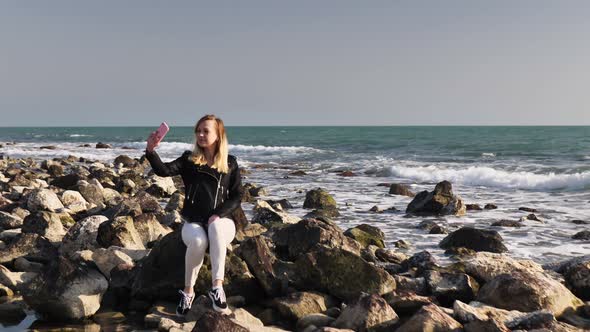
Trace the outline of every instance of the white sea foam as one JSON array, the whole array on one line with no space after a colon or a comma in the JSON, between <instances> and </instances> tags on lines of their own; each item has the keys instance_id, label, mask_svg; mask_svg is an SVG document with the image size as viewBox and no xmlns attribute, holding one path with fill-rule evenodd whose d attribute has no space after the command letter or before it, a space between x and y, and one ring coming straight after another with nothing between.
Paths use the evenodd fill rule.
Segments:
<instances>
[{"instance_id":1,"label":"white sea foam","mask_svg":"<svg viewBox=\"0 0 590 332\"><path fill-rule=\"evenodd\" d=\"M540 174L529 172L512 172L495 169L490 167L474 166L466 168L444 168L431 165L432 166L416 166L412 167L402 166L392 166L389 170L389 175L413 180L423 182L438 182L444 180L469 185L509 188L517 189L540 190L570 189L571 190L582 189L590 187L590 172L586 172L571 174L560 174L552 173Z\"/></svg>"},{"instance_id":2,"label":"white sea foam","mask_svg":"<svg viewBox=\"0 0 590 332\"><path fill-rule=\"evenodd\" d=\"M261 152L265 153L267 152L271 153L282 152L294 153L317 152L323 152L324 150L303 146L275 146L253 145L239 145L241 144L233 145L230 144L229 147L230 151L245 152Z\"/></svg>"},{"instance_id":3,"label":"white sea foam","mask_svg":"<svg viewBox=\"0 0 590 332\"><path fill-rule=\"evenodd\" d=\"M485 153L485 152L480 155L483 157L495 157L497 156L493 153Z\"/></svg>"},{"instance_id":4,"label":"white sea foam","mask_svg":"<svg viewBox=\"0 0 590 332\"><path fill-rule=\"evenodd\" d=\"M93 137L93 135L81 134L70 134L69 137Z\"/></svg>"}]
</instances>

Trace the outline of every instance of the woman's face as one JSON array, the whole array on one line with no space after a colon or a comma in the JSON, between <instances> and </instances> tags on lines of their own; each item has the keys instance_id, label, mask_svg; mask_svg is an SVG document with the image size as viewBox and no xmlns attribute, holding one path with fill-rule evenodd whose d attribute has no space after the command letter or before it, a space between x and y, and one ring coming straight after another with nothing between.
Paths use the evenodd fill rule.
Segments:
<instances>
[{"instance_id":1,"label":"woman's face","mask_svg":"<svg viewBox=\"0 0 590 332\"><path fill-rule=\"evenodd\" d=\"M202 148L210 148L215 146L213 145L217 142L218 138L216 127L216 122L213 120L207 120L202 122L197 128L196 137L198 145Z\"/></svg>"}]
</instances>

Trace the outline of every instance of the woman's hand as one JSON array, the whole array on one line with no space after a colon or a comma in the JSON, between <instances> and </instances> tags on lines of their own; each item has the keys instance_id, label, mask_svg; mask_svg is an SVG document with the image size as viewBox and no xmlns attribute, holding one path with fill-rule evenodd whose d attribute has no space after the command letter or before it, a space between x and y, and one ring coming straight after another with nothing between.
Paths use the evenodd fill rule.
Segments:
<instances>
[{"instance_id":1,"label":"woman's hand","mask_svg":"<svg viewBox=\"0 0 590 332\"><path fill-rule=\"evenodd\" d=\"M148 152L152 152L159 144L159 139L156 131L155 131L151 133L147 140L147 144L146 148Z\"/></svg>"},{"instance_id":2,"label":"woman's hand","mask_svg":"<svg viewBox=\"0 0 590 332\"><path fill-rule=\"evenodd\" d=\"M211 215L213 216L209 217L208 221L208 225L212 224L214 222L219 219L221 218L219 216L214 214L215 215Z\"/></svg>"}]
</instances>

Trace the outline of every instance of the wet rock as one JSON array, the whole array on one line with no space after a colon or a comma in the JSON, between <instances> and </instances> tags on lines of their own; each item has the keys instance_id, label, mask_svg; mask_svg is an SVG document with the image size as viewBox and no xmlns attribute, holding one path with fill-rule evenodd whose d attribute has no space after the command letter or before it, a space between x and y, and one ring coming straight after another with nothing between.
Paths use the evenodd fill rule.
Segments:
<instances>
[{"instance_id":1,"label":"wet rock","mask_svg":"<svg viewBox=\"0 0 590 332\"><path fill-rule=\"evenodd\" d=\"M453 193L451 183L447 181L444 181L437 184L433 192L423 191L417 194L407 207L406 209L406 213L421 215L453 215L460 216L465 214L466 208L461 198Z\"/></svg>"},{"instance_id":2,"label":"wet rock","mask_svg":"<svg viewBox=\"0 0 590 332\"><path fill-rule=\"evenodd\" d=\"M349 229L344 232L344 236L345 235L359 242L363 247L367 247L370 245L374 245L380 248L385 248L384 239L385 235L379 228L366 224L362 224Z\"/></svg>"},{"instance_id":3,"label":"wet rock","mask_svg":"<svg viewBox=\"0 0 590 332\"><path fill-rule=\"evenodd\" d=\"M479 289L479 285L476 280L464 273L452 273L429 270L424 273L424 277L427 285L430 291L437 299L440 303L446 306L452 305L455 300L459 300L464 302L468 302L474 299Z\"/></svg>"},{"instance_id":4,"label":"wet rock","mask_svg":"<svg viewBox=\"0 0 590 332\"><path fill-rule=\"evenodd\" d=\"M114 159L114 165L122 164L124 167L131 168L138 166L138 161L126 155L120 155Z\"/></svg>"},{"instance_id":5,"label":"wet rock","mask_svg":"<svg viewBox=\"0 0 590 332\"><path fill-rule=\"evenodd\" d=\"M445 250L444 254L455 256L459 258L464 258L462 257L468 256L475 255L477 252L471 249L462 247L452 247L450 248Z\"/></svg>"},{"instance_id":6,"label":"wet rock","mask_svg":"<svg viewBox=\"0 0 590 332\"><path fill-rule=\"evenodd\" d=\"M517 221L511 220L502 219L491 224L491 226L500 227L514 227L518 228L522 227L522 226L521 222Z\"/></svg>"},{"instance_id":7,"label":"wet rock","mask_svg":"<svg viewBox=\"0 0 590 332\"><path fill-rule=\"evenodd\" d=\"M450 234L441 241L439 245L442 249L447 249L451 247L464 247L478 251L486 251L498 253L507 251L507 248L503 245L503 240L499 233L495 231L489 230L478 229L470 227L462 227L462 228Z\"/></svg>"},{"instance_id":8,"label":"wet rock","mask_svg":"<svg viewBox=\"0 0 590 332\"><path fill-rule=\"evenodd\" d=\"M394 247L402 249L409 249L410 245L407 241L402 240L398 240L393 243Z\"/></svg>"},{"instance_id":9,"label":"wet rock","mask_svg":"<svg viewBox=\"0 0 590 332\"><path fill-rule=\"evenodd\" d=\"M485 205L484 208L486 210L488 210L497 209L497 205L489 203Z\"/></svg>"},{"instance_id":10,"label":"wet rock","mask_svg":"<svg viewBox=\"0 0 590 332\"><path fill-rule=\"evenodd\" d=\"M274 234L273 239L278 251L286 253L286 258L290 260L294 260L300 255L319 247L334 248L340 248L351 252L358 256L361 248L360 244L354 240L344 235L342 231L336 224L316 219L305 219L295 224L286 226L279 230Z\"/></svg>"},{"instance_id":11,"label":"wet rock","mask_svg":"<svg viewBox=\"0 0 590 332\"><path fill-rule=\"evenodd\" d=\"M403 253L396 252L390 249L377 249L375 252L376 257L381 261L386 262L398 264L402 264L410 257Z\"/></svg>"},{"instance_id":12,"label":"wet rock","mask_svg":"<svg viewBox=\"0 0 590 332\"><path fill-rule=\"evenodd\" d=\"M255 205L253 210L254 214L251 222L259 223L265 225L269 225L274 223L289 224L293 224L299 222L301 219L295 216L290 215L282 210L276 210L272 207L266 201L258 200Z\"/></svg>"},{"instance_id":13,"label":"wet rock","mask_svg":"<svg viewBox=\"0 0 590 332\"><path fill-rule=\"evenodd\" d=\"M62 193L61 200L65 207L71 211L71 213L76 213L85 211L89 208L89 204L79 192L71 190L67 190Z\"/></svg>"},{"instance_id":14,"label":"wet rock","mask_svg":"<svg viewBox=\"0 0 590 332\"><path fill-rule=\"evenodd\" d=\"M63 204L59 199L57 195L53 191L46 189L39 189L33 191L29 197L27 201L27 209L32 212L41 210L45 210L55 212L64 208Z\"/></svg>"},{"instance_id":15,"label":"wet rock","mask_svg":"<svg viewBox=\"0 0 590 332\"><path fill-rule=\"evenodd\" d=\"M532 214L527 215L526 219L529 220L537 221L542 222L535 214L531 213Z\"/></svg>"},{"instance_id":16,"label":"wet rock","mask_svg":"<svg viewBox=\"0 0 590 332\"><path fill-rule=\"evenodd\" d=\"M395 289L395 280L386 271L367 262L358 256L340 248L329 249L323 248L316 251L306 253L300 256L295 263L302 285L305 285L306 289L313 289L327 293L341 299L348 300L356 299L362 292L369 293L384 294Z\"/></svg>"},{"instance_id":17,"label":"wet rock","mask_svg":"<svg viewBox=\"0 0 590 332\"><path fill-rule=\"evenodd\" d=\"M319 219L331 219L340 216L338 209L334 208L327 208L323 209L315 209L303 216L304 219L312 218Z\"/></svg>"},{"instance_id":18,"label":"wet rock","mask_svg":"<svg viewBox=\"0 0 590 332\"><path fill-rule=\"evenodd\" d=\"M283 199L279 200L264 200L269 204L276 210L281 210L292 209L293 207L291 203L286 199Z\"/></svg>"},{"instance_id":19,"label":"wet rock","mask_svg":"<svg viewBox=\"0 0 590 332\"><path fill-rule=\"evenodd\" d=\"M102 142L98 142L95 147L97 149L110 149L113 147L109 144L103 143Z\"/></svg>"},{"instance_id":20,"label":"wet rock","mask_svg":"<svg viewBox=\"0 0 590 332\"><path fill-rule=\"evenodd\" d=\"M309 191L306 193L306 197L302 208L313 209L337 209L337 205L334 199L328 192L321 188L317 188Z\"/></svg>"},{"instance_id":21,"label":"wet rock","mask_svg":"<svg viewBox=\"0 0 590 332\"><path fill-rule=\"evenodd\" d=\"M369 212L381 213L384 211L382 210L376 205L374 206L370 209L369 208Z\"/></svg>"},{"instance_id":22,"label":"wet rock","mask_svg":"<svg viewBox=\"0 0 590 332\"><path fill-rule=\"evenodd\" d=\"M482 209L480 205L476 204L466 204L466 210L469 211L481 211Z\"/></svg>"},{"instance_id":23,"label":"wet rock","mask_svg":"<svg viewBox=\"0 0 590 332\"><path fill-rule=\"evenodd\" d=\"M585 220L572 220L572 223L580 225L586 224L590 224L590 222Z\"/></svg>"},{"instance_id":24,"label":"wet rock","mask_svg":"<svg viewBox=\"0 0 590 332\"><path fill-rule=\"evenodd\" d=\"M308 174L306 172L301 170L296 170L298 171L295 171L288 173L288 175L293 176L303 176Z\"/></svg>"},{"instance_id":25,"label":"wet rock","mask_svg":"<svg viewBox=\"0 0 590 332\"><path fill-rule=\"evenodd\" d=\"M97 241L102 247L107 248L112 245L132 249L146 249L139 234L134 226L133 219L128 216L121 216L100 224L97 235Z\"/></svg>"},{"instance_id":26,"label":"wet rock","mask_svg":"<svg viewBox=\"0 0 590 332\"><path fill-rule=\"evenodd\" d=\"M557 316L561 315L567 309L581 305L582 301L576 297L563 285L545 274L539 272L519 271L508 274L501 274L487 282L482 286L477 296L477 300L499 308L529 312L539 310L549 310Z\"/></svg>"},{"instance_id":27,"label":"wet rock","mask_svg":"<svg viewBox=\"0 0 590 332\"><path fill-rule=\"evenodd\" d=\"M338 176L347 177L352 177L357 175L353 172L349 170L345 170L347 171L342 171L337 173Z\"/></svg>"},{"instance_id":28,"label":"wet rock","mask_svg":"<svg viewBox=\"0 0 590 332\"><path fill-rule=\"evenodd\" d=\"M398 315L381 296L374 294L366 294L361 296L355 303L348 306L343 310L341 314L331 325L332 327L350 329L357 331L368 331L376 329L385 329L392 328L399 320Z\"/></svg>"},{"instance_id":29,"label":"wet rock","mask_svg":"<svg viewBox=\"0 0 590 332\"><path fill-rule=\"evenodd\" d=\"M4 249L0 250L0 263L6 263L20 257L24 257L31 260L41 262L48 262L54 260L57 255L57 249L44 237L34 233L23 233L16 236L16 238L8 245Z\"/></svg>"},{"instance_id":30,"label":"wet rock","mask_svg":"<svg viewBox=\"0 0 590 332\"><path fill-rule=\"evenodd\" d=\"M397 332L424 331L462 331L462 325L434 304L431 304L423 307L406 322L396 330Z\"/></svg>"},{"instance_id":31,"label":"wet rock","mask_svg":"<svg viewBox=\"0 0 590 332\"><path fill-rule=\"evenodd\" d=\"M61 256L52 263L46 271L31 281L28 288L23 291L24 300L29 306L46 318L55 321L63 321L80 319L91 316L99 309L101 300L108 287L108 282L102 274L83 263L77 264Z\"/></svg>"},{"instance_id":32,"label":"wet rock","mask_svg":"<svg viewBox=\"0 0 590 332\"><path fill-rule=\"evenodd\" d=\"M590 240L590 231L586 231L588 230L584 231L581 231L577 233L572 236L572 239L579 240Z\"/></svg>"},{"instance_id":33,"label":"wet rock","mask_svg":"<svg viewBox=\"0 0 590 332\"><path fill-rule=\"evenodd\" d=\"M448 230L444 227L437 225L435 225L430 229L429 234L447 234L448 232Z\"/></svg>"},{"instance_id":34,"label":"wet rock","mask_svg":"<svg viewBox=\"0 0 590 332\"><path fill-rule=\"evenodd\" d=\"M100 225L108 220L107 217L100 215L93 215L95 216L90 216L78 222L71 227L63 238L59 251L62 255L69 256L77 251L84 250L94 250L99 248L100 246L97 241L98 231Z\"/></svg>"},{"instance_id":35,"label":"wet rock","mask_svg":"<svg viewBox=\"0 0 590 332\"><path fill-rule=\"evenodd\" d=\"M310 314L319 313L323 312L330 307L335 305L335 300L327 295L315 292L296 292L281 298L277 298L273 300L273 307L284 317L288 318L288 319L297 321Z\"/></svg>"},{"instance_id":36,"label":"wet rock","mask_svg":"<svg viewBox=\"0 0 590 332\"><path fill-rule=\"evenodd\" d=\"M533 208L523 207L519 207L519 209L518 210L527 212L536 213L537 211L537 210Z\"/></svg>"},{"instance_id":37,"label":"wet rock","mask_svg":"<svg viewBox=\"0 0 590 332\"><path fill-rule=\"evenodd\" d=\"M0 211L0 230L4 230L11 229L21 228L23 223L23 219L15 215L2 211Z\"/></svg>"},{"instance_id":38,"label":"wet rock","mask_svg":"<svg viewBox=\"0 0 590 332\"><path fill-rule=\"evenodd\" d=\"M435 258L427 251L422 251L417 253L412 256L408 260L404 261L408 268L416 268L420 271L429 270L437 267L438 265Z\"/></svg>"},{"instance_id":39,"label":"wet rock","mask_svg":"<svg viewBox=\"0 0 590 332\"><path fill-rule=\"evenodd\" d=\"M590 260L571 265L567 268L564 273L564 277L569 289L571 289L574 294L584 300L590 300Z\"/></svg>"},{"instance_id":40,"label":"wet rock","mask_svg":"<svg viewBox=\"0 0 590 332\"><path fill-rule=\"evenodd\" d=\"M410 189L408 185L394 183L390 185L389 194L395 195L399 195L411 197L415 197L415 193L413 193Z\"/></svg>"}]
</instances>

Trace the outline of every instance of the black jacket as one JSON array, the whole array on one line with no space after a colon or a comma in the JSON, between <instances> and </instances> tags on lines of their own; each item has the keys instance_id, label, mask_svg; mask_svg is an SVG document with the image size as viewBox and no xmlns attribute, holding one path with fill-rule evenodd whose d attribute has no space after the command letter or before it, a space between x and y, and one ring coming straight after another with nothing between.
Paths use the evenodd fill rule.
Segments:
<instances>
[{"instance_id":1,"label":"black jacket","mask_svg":"<svg viewBox=\"0 0 590 332\"><path fill-rule=\"evenodd\" d=\"M185 151L180 157L173 161L164 163L155 151L150 152L146 151L146 157L150 163L156 175L164 177L181 175L185 188L185 195L184 204L181 214L187 221L200 223L206 225L209 217L214 214L220 217L229 217L234 210L240 206L242 195L241 177L236 158L230 155L228 157L229 174L221 173L207 165L197 165L190 159L191 151Z\"/></svg>"}]
</instances>

